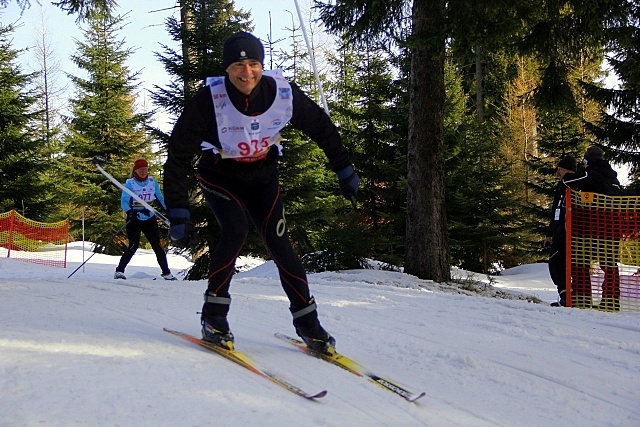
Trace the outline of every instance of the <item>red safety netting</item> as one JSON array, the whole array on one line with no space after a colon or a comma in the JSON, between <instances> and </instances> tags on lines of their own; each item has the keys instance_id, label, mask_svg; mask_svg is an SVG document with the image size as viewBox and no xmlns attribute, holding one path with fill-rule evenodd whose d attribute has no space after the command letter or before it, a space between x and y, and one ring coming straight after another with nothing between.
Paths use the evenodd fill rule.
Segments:
<instances>
[{"instance_id":1,"label":"red safety netting","mask_svg":"<svg viewBox=\"0 0 640 427\"><path fill-rule=\"evenodd\" d=\"M13 210L9 212L0 214L0 255L29 262L58 267L66 267L66 257L68 238L69 224L68 220L52 223L44 223L31 220Z\"/></svg>"},{"instance_id":2,"label":"red safety netting","mask_svg":"<svg viewBox=\"0 0 640 427\"><path fill-rule=\"evenodd\" d=\"M571 261L567 270L567 305L582 308L597 308L607 311L631 310L640 311L640 197L607 196L594 193L572 191L567 188L567 259Z\"/></svg>"}]
</instances>

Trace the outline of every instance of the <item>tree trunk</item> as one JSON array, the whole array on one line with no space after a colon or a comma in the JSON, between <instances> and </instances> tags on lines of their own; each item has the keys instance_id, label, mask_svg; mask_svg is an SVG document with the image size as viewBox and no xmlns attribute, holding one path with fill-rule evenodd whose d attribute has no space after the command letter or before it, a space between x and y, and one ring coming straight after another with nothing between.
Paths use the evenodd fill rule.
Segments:
<instances>
[{"instance_id":1,"label":"tree trunk","mask_svg":"<svg viewBox=\"0 0 640 427\"><path fill-rule=\"evenodd\" d=\"M483 81L482 52L482 48L480 43L476 43L476 60L475 58L476 65L476 71L475 75L476 79L476 106L477 124L484 124L484 104Z\"/></svg>"},{"instance_id":2,"label":"tree trunk","mask_svg":"<svg viewBox=\"0 0 640 427\"><path fill-rule=\"evenodd\" d=\"M189 70L195 65L195 54L191 45L191 39L190 35L194 29L194 22L193 11L190 2L187 0L180 0L181 28L181 36L184 76L189 76L184 78L184 98L185 102L191 99L198 89L199 82L195 81L191 78L192 74Z\"/></svg>"},{"instance_id":3,"label":"tree trunk","mask_svg":"<svg viewBox=\"0 0 640 427\"><path fill-rule=\"evenodd\" d=\"M444 64L445 42L443 33L445 4L444 0L413 0L413 34L415 38L412 50L410 89L409 131L407 176L408 182L405 272L421 278L442 282L449 280L450 272L445 203L444 138Z\"/></svg>"}]
</instances>

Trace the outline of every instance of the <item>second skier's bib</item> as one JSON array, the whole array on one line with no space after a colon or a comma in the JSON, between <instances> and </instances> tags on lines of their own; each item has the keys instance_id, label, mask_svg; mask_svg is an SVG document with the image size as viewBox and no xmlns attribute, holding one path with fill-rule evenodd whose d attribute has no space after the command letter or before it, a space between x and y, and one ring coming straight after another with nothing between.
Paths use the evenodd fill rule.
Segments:
<instances>
[{"instance_id":1,"label":"second skier's bib","mask_svg":"<svg viewBox=\"0 0 640 427\"><path fill-rule=\"evenodd\" d=\"M149 177L144 184L138 181L134 178L130 178L127 180L131 182L131 187L134 194L135 194L141 199L148 203L153 202L156 198L155 193L156 189L155 184L156 186L154 178ZM142 204L134 200L134 206L142 206Z\"/></svg>"}]
</instances>

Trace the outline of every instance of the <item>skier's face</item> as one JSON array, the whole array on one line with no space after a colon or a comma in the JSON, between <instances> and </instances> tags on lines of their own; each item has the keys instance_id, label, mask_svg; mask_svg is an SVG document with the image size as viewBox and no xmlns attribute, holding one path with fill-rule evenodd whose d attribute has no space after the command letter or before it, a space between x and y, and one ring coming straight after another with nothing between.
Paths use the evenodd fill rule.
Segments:
<instances>
[{"instance_id":1,"label":"skier's face","mask_svg":"<svg viewBox=\"0 0 640 427\"><path fill-rule=\"evenodd\" d=\"M262 65L259 61L251 59L239 61L230 64L226 71L232 84L241 92L246 95L249 95L261 79L263 70Z\"/></svg>"},{"instance_id":2,"label":"skier's face","mask_svg":"<svg viewBox=\"0 0 640 427\"><path fill-rule=\"evenodd\" d=\"M142 167L135 170L135 172L136 176L144 180L145 179L148 177L148 167Z\"/></svg>"}]
</instances>

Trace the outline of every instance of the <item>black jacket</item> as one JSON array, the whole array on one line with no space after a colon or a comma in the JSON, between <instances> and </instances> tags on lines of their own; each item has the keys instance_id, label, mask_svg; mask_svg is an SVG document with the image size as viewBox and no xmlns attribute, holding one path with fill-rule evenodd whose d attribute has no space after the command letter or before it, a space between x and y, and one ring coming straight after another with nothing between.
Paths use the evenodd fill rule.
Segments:
<instances>
[{"instance_id":1,"label":"black jacket","mask_svg":"<svg viewBox=\"0 0 640 427\"><path fill-rule=\"evenodd\" d=\"M567 186L560 180L555 188L554 199L552 204L550 220L546 235L548 237L553 237L554 242L561 238L565 235L565 224L566 206L565 199Z\"/></svg>"},{"instance_id":2,"label":"black jacket","mask_svg":"<svg viewBox=\"0 0 640 427\"><path fill-rule=\"evenodd\" d=\"M567 173L564 177L562 181L567 187L585 192L590 192L612 196L620 195L620 183L617 178L617 173L611 167L609 163L603 160L595 160L583 171L575 173Z\"/></svg>"},{"instance_id":3,"label":"black jacket","mask_svg":"<svg viewBox=\"0 0 640 427\"><path fill-rule=\"evenodd\" d=\"M206 180L209 175L222 173L226 175L233 173L247 176L251 175L254 181L257 174L267 177L275 173L277 158L277 148L272 146L266 160L250 163L244 163L229 159L221 159L209 150L202 153L200 143L205 140L220 148L212 96L209 87L205 86L199 90L192 100L186 105L173 130L168 143L168 154L164 169L164 192L167 208L188 208L189 181L187 176L192 173L194 156L201 154L197 172ZM290 123L293 127L303 132L323 150L328 158L333 170L337 171L351 164L348 153L343 144L338 130L327 114L296 85L290 82L292 89L293 114ZM263 75L259 83L249 96L243 94L225 78L225 85L231 101L238 110L249 116L261 114L268 109L275 99L276 91L275 79ZM283 145L286 154L286 141Z\"/></svg>"}]
</instances>

